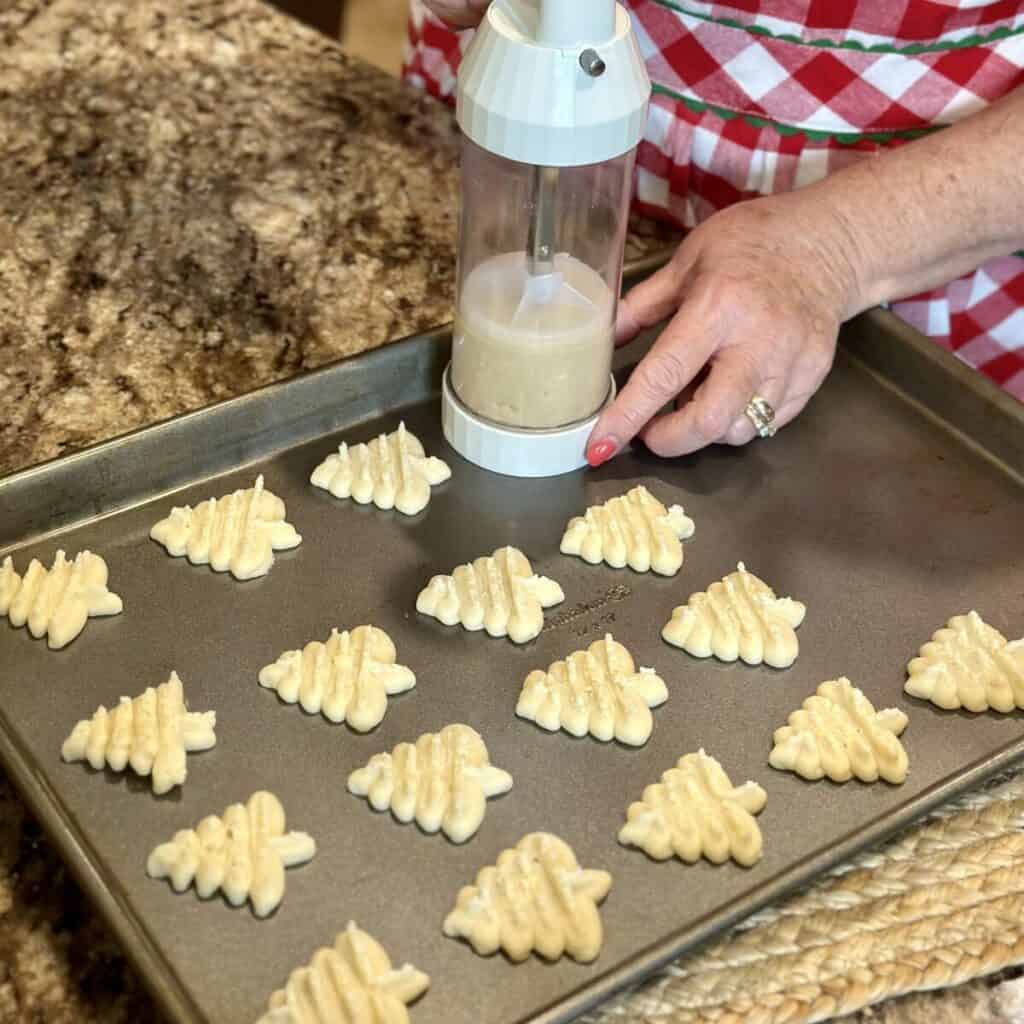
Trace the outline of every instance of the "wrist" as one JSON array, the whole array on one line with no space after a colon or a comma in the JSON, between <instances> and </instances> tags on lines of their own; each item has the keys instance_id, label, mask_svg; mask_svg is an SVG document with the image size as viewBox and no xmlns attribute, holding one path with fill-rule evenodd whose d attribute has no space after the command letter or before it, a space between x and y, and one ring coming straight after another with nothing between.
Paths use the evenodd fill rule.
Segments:
<instances>
[{"instance_id":1,"label":"wrist","mask_svg":"<svg viewBox=\"0 0 1024 1024\"><path fill-rule=\"evenodd\" d=\"M885 301L884 288L879 270L880 259L879 246L869 221L860 212L870 209L868 200L853 194L839 174L825 179L805 190L815 206L814 230L819 234L824 261L835 282L839 318L843 322Z\"/></svg>"},{"instance_id":2,"label":"wrist","mask_svg":"<svg viewBox=\"0 0 1024 1024\"><path fill-rule=\"evenodd\" d=\"M838 191L832 187L833 178L829 178L815 184L778 197L791 205L784 215L795 237L802 239L808 284L825 297L829 310L841 323L878 303L874 296L877 289L872 283L871 246L861 223L851 214Z\"/></svg>"}]
</instances>

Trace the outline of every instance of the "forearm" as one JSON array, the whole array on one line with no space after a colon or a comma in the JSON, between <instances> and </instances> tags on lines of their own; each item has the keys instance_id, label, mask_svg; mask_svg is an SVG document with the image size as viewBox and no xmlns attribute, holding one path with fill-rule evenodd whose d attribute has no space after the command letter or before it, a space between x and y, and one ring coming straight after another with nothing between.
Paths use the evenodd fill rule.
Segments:
<instances>
[{"instance_id":1,"label":"forearm","mask_svg":"<svg viewBox=\"0 0 1024 1024\"><path fill-rule=\"evenodd\" d=\"M1024 248L1024 89L1019 89L981 113L878 158L860 162L807 189L805 199L820 202L836 235L836 244L843 247L855 284L847 316L874 305L935 288L975 269L986 261Z\"/></svg>"}]
</instances>

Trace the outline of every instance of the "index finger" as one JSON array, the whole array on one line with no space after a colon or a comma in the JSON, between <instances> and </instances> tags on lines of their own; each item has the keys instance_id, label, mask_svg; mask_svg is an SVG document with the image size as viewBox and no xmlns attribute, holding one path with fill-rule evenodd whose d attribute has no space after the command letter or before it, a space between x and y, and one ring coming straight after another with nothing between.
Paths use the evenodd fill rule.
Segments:
<instances>
[{"instance_id":1,"label":"index finger","mask_svg":"<svg viewBox=\"0 0 1024 1024\"><path fill-rule=\"evenodd\" d=\"M621 345L629 342L643 330L664 321L681 304L682 292L691 261L686 257L684 242L671 261L631 288L619 301L616 325L616 344Z\"/></svg>"},{"instance_id":2,"label":"index finger","mask_svg":"<svg viewBox=\"0 0 1024 1024\"><path fill-rule=\"evenodd\" d=\"M714 317L710 324L696 303L688 303L679 309L650 350L634 370L626 384L614 401L599 418L588 443L588 461L595 466L607 461L633 439L662 407L679 395L701 370L720 343L720 330Z\"/></svg>"}]
</instances>

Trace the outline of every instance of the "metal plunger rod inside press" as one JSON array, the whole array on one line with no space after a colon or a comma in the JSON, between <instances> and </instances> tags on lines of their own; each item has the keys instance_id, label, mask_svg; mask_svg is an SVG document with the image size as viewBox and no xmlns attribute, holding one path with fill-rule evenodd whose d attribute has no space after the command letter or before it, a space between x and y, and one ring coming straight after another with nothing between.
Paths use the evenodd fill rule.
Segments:
<instances>
[{"instance_id":1,"label":"metal plunger rod inside press","mask_svg":"<svg viewBox=\"0 0 1024 1024\"><path fill-rule=\"evenodd\" d=\"M554 268L553 264L555 243L555 209L559 172L558 167L534 166L532 176L531 213L526 251L528 273L532 276L551 274Z\"/></svg>"}]
</instances>

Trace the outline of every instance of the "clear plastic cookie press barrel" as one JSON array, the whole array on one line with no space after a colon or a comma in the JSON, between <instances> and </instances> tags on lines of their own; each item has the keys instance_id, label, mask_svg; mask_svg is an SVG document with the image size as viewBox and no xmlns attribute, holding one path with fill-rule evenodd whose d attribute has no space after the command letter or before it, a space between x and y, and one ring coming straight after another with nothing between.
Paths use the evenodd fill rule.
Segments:
<instances>
[{"instance_id":1,"label":"clear plastic cookie press barrel","mask_svg":"<svg viewBox=\"0 0 1024 1024\"><path fill-rule=\"evenodd\" d=\"M491 153L464 137L457 301L450 383L459 400L474 414L493 423L517 428L552 429L585 420L600 409L609 396L616 305L621 276L634 150L600 163L556 168L520 163Z\"/></svg>"}]
</instances>

